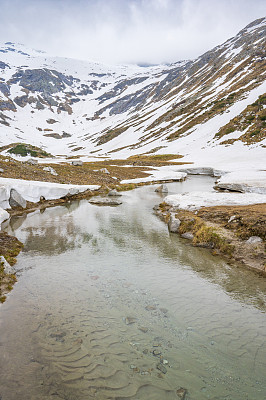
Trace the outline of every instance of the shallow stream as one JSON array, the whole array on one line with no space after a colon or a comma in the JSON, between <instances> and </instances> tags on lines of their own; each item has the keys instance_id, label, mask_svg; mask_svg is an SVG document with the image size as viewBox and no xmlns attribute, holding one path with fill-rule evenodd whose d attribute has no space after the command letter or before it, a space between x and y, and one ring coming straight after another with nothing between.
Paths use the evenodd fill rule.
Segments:
<instances>
[{"instance_id":1,"label":"shallow stream","mask_svg":"<svg viewBox=\"0 0 266 400\"><path fill-rule=\"evenodd\" d=\"M106 400L116 399L153 400L180 399L177 390L187 388L187 400L261 400L266 398L265 377L266 350L265 345L266 322L265 313L265 279L252 271L229 264L205 249L193 248L187 241L169 233L167 227L152 211L154 205L162 202L163 196L154 192L154 186L147 186L122 194L123 205L116 207L103 207L89 204L86 200L71 203L12 219L6 227L7 232L18 237L25 245L16 265L18 281L6 302L0 308L0 400L87 400L91 399ZM212 190L213 179L208 177L189 177L186 182L168 184L169 194L194 190Z\"/></svg>"}]
</instances>

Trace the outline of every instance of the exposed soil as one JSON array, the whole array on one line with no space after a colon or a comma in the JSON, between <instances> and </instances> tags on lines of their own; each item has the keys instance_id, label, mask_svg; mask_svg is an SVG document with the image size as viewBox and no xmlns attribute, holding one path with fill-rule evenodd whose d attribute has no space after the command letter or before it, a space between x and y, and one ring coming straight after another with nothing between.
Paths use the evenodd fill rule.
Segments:
<instances>
[{"instance_id":1,"label":"exposed soil","mask_svg":"<svg viewBox=\"0 0 266 400\"><path fill-rule=\"evenodd\" d=\"M1 177L17 179L18 178L28 180L52 182L58 183L69 184L86 185L90 184L95 185L113 185L118 184L121 180L147 177L152 171L151 166L157 167L170 164L177 165L181 165L185 163L169 161L174 158L181 158L176 155L158 157L152 156L139 156L131 157L126 160L107 160L83 163L83 166L75 166L68 163L50 164L43 164L31 165L24 161L18 161L8 157L0 156L0 167L5 171L0 174ZM48 172L43 170L47 166L51 166L55 171L59 175L55 176ZM106 167L110 174L99 171Z\"/></svg>"}]
</instances>

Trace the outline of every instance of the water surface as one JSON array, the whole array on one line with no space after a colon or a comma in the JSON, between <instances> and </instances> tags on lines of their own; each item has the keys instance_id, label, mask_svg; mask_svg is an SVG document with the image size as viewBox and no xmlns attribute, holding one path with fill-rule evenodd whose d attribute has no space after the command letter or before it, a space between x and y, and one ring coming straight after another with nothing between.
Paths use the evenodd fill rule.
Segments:
<instances>
[{"instance_id":1,"label":"water surface","mask_svg":"<svg viewBox=\"0 0 266 400\"><path fill-rule=\"evenodd\" d=\"M163 196L155 192L151 185L122 194L123 205L116 207L102 207L90 204L86 201L75 202L12 219L6 230L20 239L25 246L16 266L19 275L18 282L4 305L0 307L0 399L5 400L55 400L122 399L157 400L178 399L177 390L181 387L188 389L187 399L194 400L216 399L247 400L261 400L266 397L265 382L265 280L254 272L231 265L204 249L195 248L175 234L169 234L167 227L152 211L153 206L162 201ZM213 179L206 177L190 177L186 182L168 184L170 193L198 190L212 190Z\"/></svg>"}]
</instances>

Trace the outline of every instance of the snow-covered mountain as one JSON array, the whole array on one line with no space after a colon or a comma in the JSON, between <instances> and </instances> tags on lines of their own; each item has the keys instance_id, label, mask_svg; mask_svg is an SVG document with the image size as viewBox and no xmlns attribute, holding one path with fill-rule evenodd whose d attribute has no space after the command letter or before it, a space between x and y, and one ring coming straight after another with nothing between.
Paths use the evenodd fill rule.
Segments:
<instances>
[{"instance_id":1,"label":"snow-covered mountain","mask_svg":"<svg viewBox=\"0 0 266 400\"><path fill-rule=\"evenodd\" d=\"M266 144L265 112L265 33L266 19L262 18L255 21L242 30L234 37L192 61L183 61L172 64L148 67L132 66L110 66L65 58L51 57L40 51L30 50L21 45L7 42L0 47L0 146L18 142L27 143L40 147L55 155L109 155L116 158L150 152L183 154L193 161L217 158L244 157L248 154L250 158L257 159L264 156Z\"/></svg>"}]
</instances>

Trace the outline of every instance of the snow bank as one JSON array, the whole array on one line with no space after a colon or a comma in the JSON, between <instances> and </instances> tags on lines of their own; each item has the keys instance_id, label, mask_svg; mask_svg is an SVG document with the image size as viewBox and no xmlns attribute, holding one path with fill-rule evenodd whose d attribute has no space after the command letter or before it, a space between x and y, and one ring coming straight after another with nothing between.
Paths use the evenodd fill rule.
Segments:
<instances>
[{"instance_id":1,"label":"snow bank","mask_svg":"<svg viewBox=\"0 0 266 400\"><path fill-rule=\"evenodd\" d=\"M39 202L41 195L47 200L57 199L68 195L70 196L79 193L81 193L89 189L92 190L96 190L100 187L97 185L74 185L62 184L47 182L35 181L31 181L15 179L4 178L0 178L0 206L5 209L10 208L9 203L10 192L12 188L16 190L25 200L32 202Z\"/></svg>"},{"instance_id":2,"label":"snow bank","mask_svg":"<svg viewBox=\"0 0 266 400\"><path fill-rule=\"evenodd\" d=\"M177 207L181 209L192 210L198 209L201 207L215 206L226 205L246 205L262 203L266 203L266 194L244 193L231 193L209 192L190 192L192 193L187 193L172 195L167 196L164 200L169 205Z\"/></svg>"},{"instance_id":3,"label":"snow bank","mask_svg":"<svg viewBox=\"0 0 266 400\"><path fill-rule=\"evenodd\" d=\"M164 166L162 167L154 167L153 170L149 176L142 178L130 179L121 181L121 184L126 183L140 183L145 182L164 181L169 180L180 181L185 179L187 175L188 174L184 172L180 172L176 167L170 166Z\"/></svg>"},{"instance_id":4,"label":"snow bank","mask_svg":"<svg viewBox=\"0 0 266 400\"><path fill-rule=\"evenodd\" d=\"M266 194L266 171L257 171L243 170L241 171L228 173L220 178L217 183L217 187L224 189L232 190L247 193L245 192L250 192L262 194Z\"/></svg>"}]
</instances>

